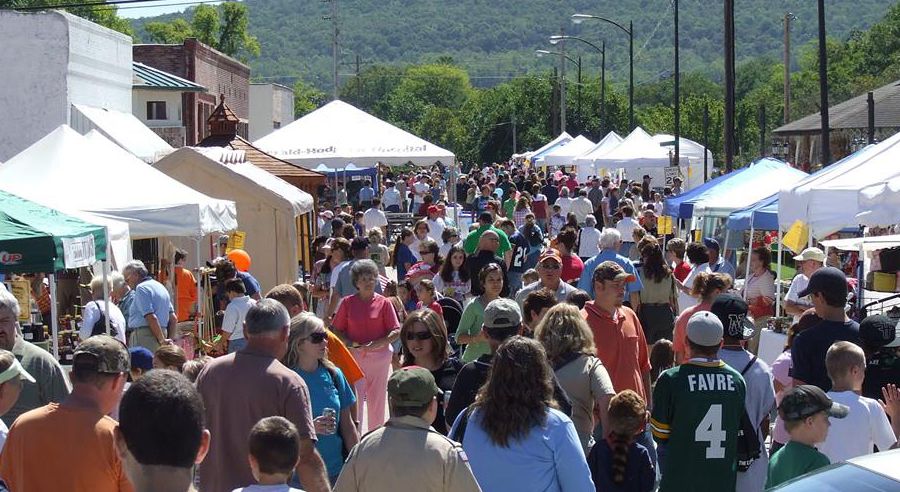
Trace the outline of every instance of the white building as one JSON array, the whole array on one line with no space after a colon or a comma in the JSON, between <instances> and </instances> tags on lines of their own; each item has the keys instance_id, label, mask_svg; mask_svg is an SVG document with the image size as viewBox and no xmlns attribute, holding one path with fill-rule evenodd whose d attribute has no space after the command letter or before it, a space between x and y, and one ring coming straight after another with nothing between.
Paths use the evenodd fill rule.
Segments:
<instances>
[{"instance_id":1,"label":"white building","mask_svg":"<svg viewBox=\"0 0 900 492\"><path fill-rule=\"evenodd\" d=\"M132 108L132 41L130 37L73 15L59 11L24 13L0 9L0 31L2 38L0 53L0 126L0 160L6 161L62 124L72 124L73 103L131 113Z\"/></svg>"},{"instance_id":2,"label":"white building","mask_svg":"<svg viewBox=\"0 0 900 492\"><path fill-rule=\"evenodd\" d=\"M253 142L294 121L294 93L291 88L277 84L250 84L250 107L249 140Z\"/></svg>"},{"instance_id":3,"label":"white building","mask_svg":"<svg viewBox=\"0 0 900 492\"><path fill-rule=\"evenodd\" d=\"M207 88L193 82L144 64L133 62L134 85L132 114L172 146L177 148L186 145L186 130L184 122L183 94L187 92L205 93Z\"/></svg>"}]
</instances>

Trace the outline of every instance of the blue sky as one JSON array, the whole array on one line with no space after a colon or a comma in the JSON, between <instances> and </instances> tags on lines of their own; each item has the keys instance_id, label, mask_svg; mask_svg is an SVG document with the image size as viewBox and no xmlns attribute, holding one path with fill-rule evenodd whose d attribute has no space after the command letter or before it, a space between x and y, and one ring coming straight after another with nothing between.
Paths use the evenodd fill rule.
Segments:
<instances>
[{"instance_id":1,"label":"blue sky","mask_svg":"<svg viewBox=\"0 0 900 492\"><path fill-rule=\"evenodd\" d=\"M153 7L127 8L119 8L119 16L127 18L134 18L152 16L168 13L182 11L192 6L190 5L170 5L173 4L182 4L191 0L163 0L165 1L153 2Z\"/></svg>"}]
</instances>

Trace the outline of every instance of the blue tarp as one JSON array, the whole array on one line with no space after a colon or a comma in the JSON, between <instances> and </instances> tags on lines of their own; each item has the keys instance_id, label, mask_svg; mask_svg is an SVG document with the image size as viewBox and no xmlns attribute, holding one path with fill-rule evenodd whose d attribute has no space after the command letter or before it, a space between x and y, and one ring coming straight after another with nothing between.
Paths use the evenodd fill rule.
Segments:
<instances>
[{"instance_id":1,"label":"blue tarp","mask_svg":"<svg viewBox=\"0 0 900 492\"><path fill-rule=\"evenodd\" d=\"M685 193L666 199L665 214L671 216L678 218L691 218L693 210L693 203L687 203L691 200L698 197L718 184L733 177L746 170L748 168L742 168L731 172L713 179Z\"/></svg>"},{"instance_id":2,"label":"blue tarp","mask_svg":"<svg viewBox=\"0 0 900 492\"><path fill-rule=\"evenodd\" d=\"M726 228L733 230L747 230L751 228L751 215L753 218L753 227L758 230L778 230L778 194L774 194L744 209L731 213L727 221Z\"/></svg>"}]
</instances>

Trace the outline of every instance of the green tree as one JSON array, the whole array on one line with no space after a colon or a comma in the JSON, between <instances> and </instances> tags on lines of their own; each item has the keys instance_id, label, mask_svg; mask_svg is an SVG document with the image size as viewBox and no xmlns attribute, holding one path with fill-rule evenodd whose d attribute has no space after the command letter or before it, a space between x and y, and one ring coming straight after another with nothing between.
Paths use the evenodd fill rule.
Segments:
<instances>
[{"instance_id":1,"label":"green tree","mask_svg":"<svg viewBox=\"0 0 900 492\"><path fill-rule=\"evenodd\" d=\"M171 23L159 22L152 22L145 25L144 29L152 42L166 44L179 44L183 42L185 38L193 36L193 30L191 25L184 19L174 19Z\"/></svg>"},{"instance_id":2,"label":"green tree","mask_svg":"<svg viewBox=\"0 0 900 492\"><path fill-rule=\"evenodd\" d=\"M299 118L317 109L325 104L329 101L328 95L324 92L312 86L307 84L302 79L297 81L293 88L294 92L294 114L295 118Z\"/></svg>"},{"instance_id":3,"label":"green tree","mask_svg":"<svg viewBox=\"0 0 900 492\"><path fill-rule=\"evenodd\" d=\"M191 24L194 36L201 42L213 47L218 48L218 34L220 21L218 8L210 5L201 4L196 7L193 13Z\"/></svg>"},{"instance_id":4,"label":"green tree","mask_svg":"<svg viewBox=\"0 0 900 492\"><path fill-rule=\"evenodd\" d=\"M231 56L246 55L256 57L260 56L260 47L257 38L248 34L248 21L249 11L246 3L226 2L221 5L222 22L219 31L218 49Z\"/></svg>"}]
</instances>

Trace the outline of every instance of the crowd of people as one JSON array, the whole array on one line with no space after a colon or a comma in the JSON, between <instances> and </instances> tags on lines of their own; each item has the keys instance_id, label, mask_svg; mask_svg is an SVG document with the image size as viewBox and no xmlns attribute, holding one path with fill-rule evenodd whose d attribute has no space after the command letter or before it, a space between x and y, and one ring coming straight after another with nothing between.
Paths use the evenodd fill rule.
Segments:
<instances>
[{"instance_id":1,"label":"crowd of people","mask_svg":"<svg viewBox=\"0 0 900 492\"><path fill-rule=\"evenodd\" d=\"M681 182L659 189L647 175L640 183L596 178L580 183L575 175L525 172L521 167L493 165L459 177L454 192L462 213L450 214L449 177L437 168L418 175L389 175L377 192L367 180L354 207L344 194L321 211L314 269L307 281L273 286L265 293L253 276L224 257L216 259L217 357L195 357L179 345L177 325L195 311L196 293L169 290L138 261L130 262L108 285L114 305L104 306L102 279L95 279L70 377L48 353L24 339L17 323L19 308L14 296L0 290L0 476L9 490L158 491L384 491L404 488L429 491L762 491L831 463L897 446L900 433L900 332L895 321L877 314L856 323L845 315L849 284L842 270L826 266L823 252L812 246L795 257L798 271L786 296L785 310L794 317L784 352L769 366L757 356L761 329L774 314L776 290L769 247L752 248L747 276L736 290L738 270L717 238L689 242L658 226L664 197L681 192ZM388 214L413 213L412 228L390 229ZM184 252L177 252L173 274L190 286ZM101 329L108 311L112 330Z\"/></svg>"}]
</instances>

